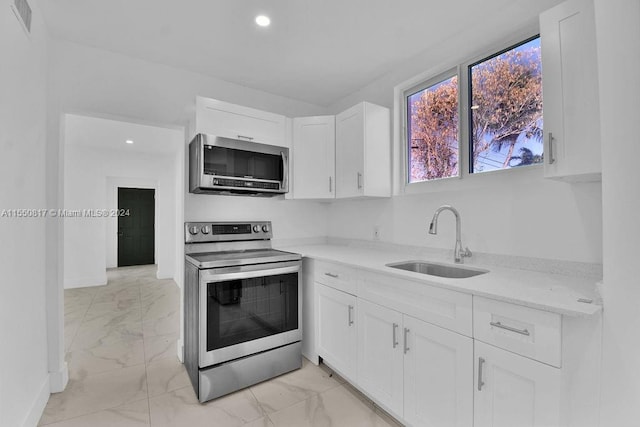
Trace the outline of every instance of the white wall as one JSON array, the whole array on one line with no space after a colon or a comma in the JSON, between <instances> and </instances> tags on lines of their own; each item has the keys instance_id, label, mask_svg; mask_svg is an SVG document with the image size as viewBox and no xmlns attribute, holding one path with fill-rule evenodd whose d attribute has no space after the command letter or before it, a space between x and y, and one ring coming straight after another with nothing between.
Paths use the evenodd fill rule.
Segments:
<instances>
[{"instance_id":1,"label":"white wall","mask_svg":"<svg viewBox=\"0 0 640 427\"><path fill-rule=\"evenodd\" d=\"M185 221L234 221L265 220L272 221L274 238L279 240L290 239L323 237L327 235L327 204L308 201L286 200L282 196L269 198L222 196L195 194L187 194L185 204Z\"/></svg>"},{"instance_id":2,"label":"white wall","mask_svg":"<svg viewBox=\"0 0 640 427\"><path fill-rule=\"evenodd\" d=\"M49 379L47 362L47 343L45 269L45 219L21 219L0 217L0 272L2 276L0 287L0 333L2 350L0 354L0 426L36 426L49 394ZM27 37L10 8L11 1L0 1L0 54L2 58L0 69L0 186L0 209L46 208L45 183L45 171L47 100L47 36L37 5L33 4L32 34Z\"/></svg>"},{"instance_id":3,"label":"white wall","mask_svg":"<svg viewBox=\"0 0 640 427\"><path fill-rule=\"evenodd\" d=\"M82 112L111 117L125 117L142 122L187 126L187 122L195 116L195 96L200 95L277 113L292 117L299 116L325 114L325 108L244 87L206 76L105 51L70 43L57 41L51 44L54 54L52 72L59 109L64 112ZM187 194L185 201L185 220L216 220L251 219L270 220L274 222L274 234L277 238L326 236L326 205L304 201L287 201L276 199L199 195ZM186 180L183 187L187 193Z\"/></svg>"},{"instance_id":4,"label":"white wall","mask_svg":"<svg viewBox=\"0 0 640 427\"><path fill-rule=\"evenodd\" d=\"M632 427L640 425L640 313L638 307L640 300L640 284L637 268L637 245L640 240L640 225L637 218L640 208L640 170L637 163L640 156L640 140L637 123L640 115L640 81L637 76L640 65L640 2L636 0L596 0L596 24L599 60L603 173L603 202L604 320L601 426Z\"/></svg>"},{"instance_id":5,"label":"white wall","mask_svg":"<svg viewBox=\"0 0 640 427\"><path fill-rule=\"evenodd\" d=\"M400 96L394 97L394 89L419 75L427 79L467 61L487 55L536 33L538 13L554 4L549 1L506 7L500 15L489 17L481 29L471 28L446 42L402 63L398 64L394 71L330 106L329 111L336 113L360 101L369 101L390 108L394 117L393 174L395 197L387 200L353 201L337 201L329 208L329 237L345 237L372 240L374 225L380 227L382 241L404 244L452 249L454 244L454 216L444 213L437 237L427 234L428 225L436 208L444 204L451 204L461 212L463 244L468 246L472 251L595 263L602 263L602 244L601 187L599 183L571 184L543 179L542 167L532 167L528 170L502 171L431 183L423 194L404 195L402 164L403 155Z\"/></svg>"},{"instance_id":6,"label":"white wall","mask_svg":"<svg viewBox=\"0 0 640 427\"><path fill-rule=\"evenodd\" d=\"M461 188L461 182L451 182L450 188L418 195L398 195L386 200L336 201L329 210L329 236L373 240L373 226L379 227L381 241L394 243L452 249L455 241L455 223L453 215L446 212L441 215L437 235L428 235L427 230L434 212L440 205L449 204L459 210L462 220L462 243L473 251L489 253L583 262L601 263L601 199L599 184L570 185L531 176L543 174L541 170L536 168L514 177L505 177L504 181L492 179L492 184L481 183L473 188Z\"/></svg>"},{"instance_id":7,"label":"white wall","mask_svg":"<svg viewBox=\"0 0 640 427\"><path fill-rule=\"evenodd\" d=\"M195 115L195 99L197 95L209 97L291 116L321 114L325 112L325 108L248 88L203 75L102 50L61 41L54 41L51 46L54 57L52 71L59 100L59 108L64 112L81 112L116 116L166 125L186 126L189 119Z\"/></svg>"},{"instance_id":8,"label":"white wall","mask_svg":"<svg viewBox=\"0 0 640 427\"><path fill-rule=\"evenodd\" d=\"M177 177L175 154L158 154L105 149L73 145L66 145L65 150L65 176L64 209L112 209L117 207L117 187L156 188L156 225L155 229L156 261L158 265L158 277L169 278L174 276L176 264L176 192L175 188ZM65 268L65 287L74 287L106 284L106 268L117 266L117 218L66 218L64 230ZM167 138L180 136L182 132L167 130ZM86 138L100 138L94 134ZM181 146L180 141L176 141L177 147Z\"/></svg>"}]
</instances>

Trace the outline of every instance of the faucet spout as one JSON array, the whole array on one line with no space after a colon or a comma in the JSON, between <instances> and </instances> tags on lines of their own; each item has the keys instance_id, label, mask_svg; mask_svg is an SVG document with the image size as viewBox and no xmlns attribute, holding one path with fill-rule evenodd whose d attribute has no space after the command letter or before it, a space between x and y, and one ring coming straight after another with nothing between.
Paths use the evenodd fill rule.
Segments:
<instances>
[{"instance_id":1,"label":"faucet spout","mask_svg":"<svg viewBox=\"0 0 640 427\"><path fill-rule=\"evenodd\" d=\"M436 235L437 233L437 224L440 213L446 210L450 211L454 214L456 222L456 240L454 250L454 263L463 263L463 258L472 256L471 251L467 248L463 249L461 241L461 220L459 212L453 207L449 205L442 205L435 212L429 227L429 234Z\"/></svg>"}]
</instances>

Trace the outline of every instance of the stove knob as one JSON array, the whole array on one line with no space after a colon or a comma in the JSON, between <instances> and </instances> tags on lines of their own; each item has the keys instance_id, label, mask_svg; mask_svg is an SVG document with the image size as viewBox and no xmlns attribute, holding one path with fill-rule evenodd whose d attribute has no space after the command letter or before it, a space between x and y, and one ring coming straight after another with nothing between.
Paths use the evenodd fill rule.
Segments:
<instances>
[{"instance_id":1,"label":"stove knob","mask_svg":"<svg viewBox=\"0 0 640 427\"><path fill-rule=\"evenodd\" d=\"M201 232L204 234L209 234L211 230L212 229L208 226L204 226L201 228Z\"/></svg>"},{"instance_id":2,"label":"stove knob","mask_svg":"<svg viewBox=\"0 0 640 427\"><path fill-rule=\"evenodd\" d=\"M191 226L189 229L189 231L191 235L197 235L199 230L197 226Z\"/></svg>"},{"instance_id":3,"label":"stove knob","mask_svg":"<svg viewBox=\"0 0 640 427\"><path fill-rule=\"evenodd\" d=\"M262 227L262 231L266 233L269 232L269 228L268 225L263 225Z\"/></svg>"},{"instance_id":4,"label":"stove knob","mask_svg":"<svg viewBox=\"0 0 640 427\"><path fill-rule=\"evenodd\" d=\"M257 233L260 232L260 226L258 225L254 225L253 228L253 232Z\"/></svg>"}]
</instances>

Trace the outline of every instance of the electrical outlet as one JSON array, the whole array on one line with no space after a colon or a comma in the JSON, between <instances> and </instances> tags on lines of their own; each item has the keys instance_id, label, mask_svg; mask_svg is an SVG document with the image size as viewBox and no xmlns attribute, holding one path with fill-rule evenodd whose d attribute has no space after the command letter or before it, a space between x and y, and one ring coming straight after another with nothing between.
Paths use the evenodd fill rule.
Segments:
<instances>
[{"instance_id":1,"label":"electrical outlet","mask_svg":"<svg viewBox=\"0 0 640 427\"><path fill-rule=\"evenodd\" d=\"M380 240L380 227L376 225L376 226L373 227L373 240Z\"/></svg>"}]
</instances>

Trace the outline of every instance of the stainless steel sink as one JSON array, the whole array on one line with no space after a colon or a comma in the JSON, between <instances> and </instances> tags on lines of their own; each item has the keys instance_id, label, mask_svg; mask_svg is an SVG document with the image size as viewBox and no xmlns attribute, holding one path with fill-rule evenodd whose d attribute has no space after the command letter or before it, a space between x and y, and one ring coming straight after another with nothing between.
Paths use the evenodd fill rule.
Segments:
<instances>
[{"instance_id":1,"label":"stainless steel sink","mask_svg":"<svg viewBox=\"0 0 640 427\"><path fill-rule=\"evenodd\" d=\"M385 265L389 267L429 275L448 278L467 278L487 273L489 272L488 270L466 267L462 267L444 264L435 263L423 261L404 261Z\"/></svg>"}]
</instances>

